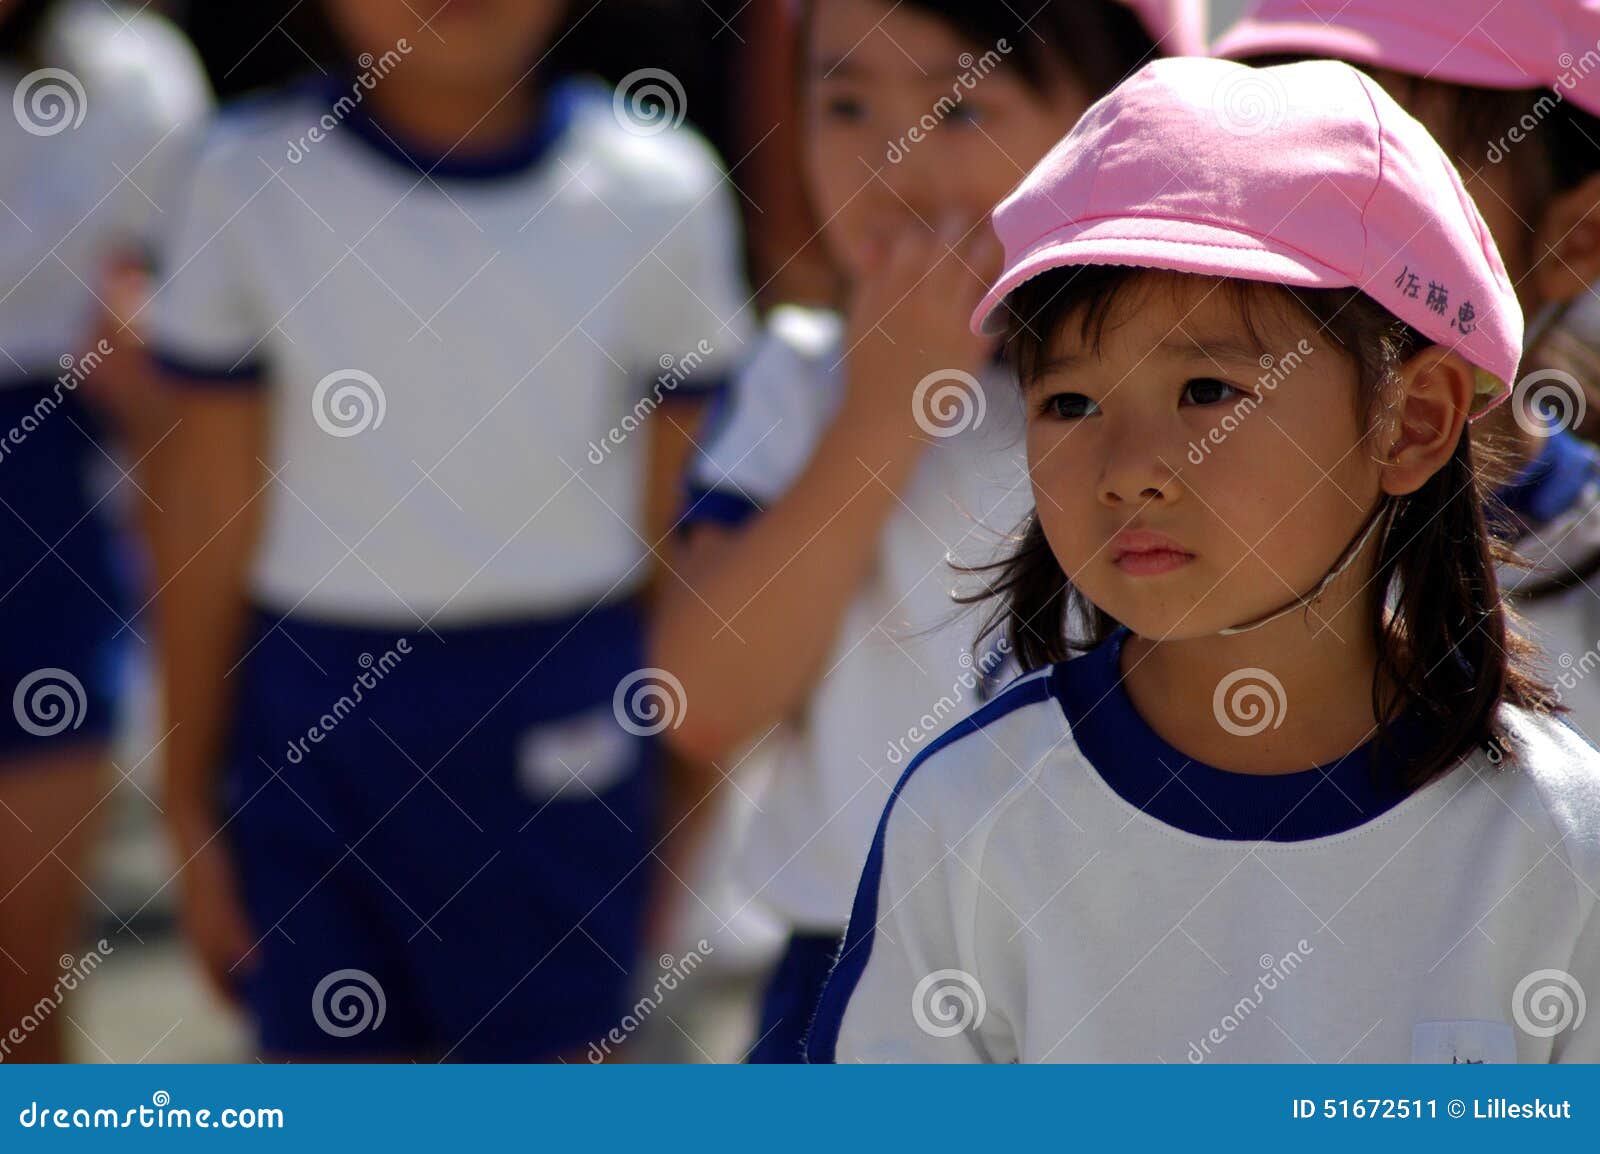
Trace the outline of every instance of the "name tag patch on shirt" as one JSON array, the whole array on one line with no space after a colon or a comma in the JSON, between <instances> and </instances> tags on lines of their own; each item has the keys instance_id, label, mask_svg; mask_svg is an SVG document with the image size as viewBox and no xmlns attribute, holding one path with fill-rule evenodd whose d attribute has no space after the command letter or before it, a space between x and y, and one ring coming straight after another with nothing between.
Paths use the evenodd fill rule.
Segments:
<instances>
[{"instance_id":1,"label":"name tag patch on shirt","mask_svg":"<svg viewBox=\"0 0 1600 1154\"><path fill-rule=\"evenodd\" d=\"M1416 1063L1453 1064L1515 1064L1517 1060L1515 1037L1511 1024L1503 1022L1478 1020L1419 1021L1414 1027L1411 1062Z\"/></svg>"}]
</instances>

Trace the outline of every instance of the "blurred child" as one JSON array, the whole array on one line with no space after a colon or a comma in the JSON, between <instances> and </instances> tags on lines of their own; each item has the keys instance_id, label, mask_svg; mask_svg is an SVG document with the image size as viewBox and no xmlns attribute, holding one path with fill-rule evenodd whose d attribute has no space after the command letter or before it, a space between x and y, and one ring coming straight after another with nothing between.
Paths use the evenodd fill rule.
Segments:
<instances>
[{"instance_id":1,"label":"blurred child","mask_svg":"<svg viewBox=\"0 0 1600 1154\"><path fill-rule=\"evenodd\" d=\"M1573 432L1588 394L1575 376L1596 377L1592 359L1566 320L1591 297L1600 266L1600 118L1600 3L1595 0L1511 0L1488 7L1465 0L1447 0L1413 9L1361 0L1267 0L1218 41L1217 54L1231 58L1337 57L1364 68L1427 127L1454 158L1502 253L1525 314L1529 317L1524 377L1513 399L1472 430L1486 448L1505 459L1492 520L1529 565L1501 567L1499 577L1519 614L1526 618L1575 725L1594 742L1600 741L1600 678L1588 677L1600 656L1600 456ZM1444 313L1456 310L1437 287L1418 281L1413 289Z\"/></svg>"},{"instance_id":2,"label":"blurred child","mask_svg":"<svg viewBox=\"0 0 1600 1154\"><path fill-rule=\"evenodd\" d=\"M89 0L58 4L42 0L0 2L0 90L7 102L0 124L0 638L0 931L0 1034L10 1029L2 1055L9 1061L56 1061L62 1056L63 1016L36 1014L37 1004L59 990L62 958L75 952L95 813L113 786L107 759L125 694L122 667L134 640L143 641L128 594L129 543L118 531L130 501L146 503L145 486L123 488L122 468L136 470L155 432L152 408L136 404L140 338L122 322L133 313L159 222L173 207L171 176L181 169L186 133L199 128L208 99L189 46L163 21ZM27 1014L43 1020L16 1040Z\"/></svg>"},{"instance_id":3,"label":"blurred child","mask_svg":"<svg viewBox=\"0 0 1600 1154\"><path fill-rule=\"evenodd\" d=\"M962 323L998 259L983 223L990 209L1095 98L1189 27L1190 5L1142 6L1146 22L1118 3L1057 3L1024 13L991 3L819 0L804 7L806 179L827 248L844 281L842 311L778 308L695 467L683 585L668 585L651 660L681 678L689 708L669 738L692 757L719 762L754 740L777 748L777 761L742 850L742 879L793 928L788 947L768 987L752 1061L799 1061L806 1026L839 942L871 830L898 769L937 728L996 681L1007 661L1004 646L969 651L970 632L951 620L949 557L982 560L1030 507L1021 448L1022 410L1006 374L994 367L995 341L969 334Z\"/></svg>"},{"instance_id":4,"label":"blurred child","mask_svg":"<svg viewBox=\"0 0 1600 1154\"><path fill-rule=\"evenodd\" d=\"M698 402L740 352L743 298L731 196L710 150L684 129L668 83L624 93L549 79L538 63L560 31L564 4L510 0L442 7L423 24L403 0L330 0L323 7L342 66L334 78L236 110L206 148L157 312L160 348L179 396L162 538L171 807L187 927L213 979L249 1007L268 1055L527 1060L574 1055L619 1022L637 954L654 837L653 715L630 708L659 690L642 669L640 610Z\"/></svg>"},{"instance_id":5,"label":"blurred child","mask_svg":"<svg viewBox=\"0 0 1600 1154\"><path fill-rule=\"evenodd\" d=\"M879 828L811 1042L814 1060L981 1061L1597 1061L1600 1033L1551 1001L1600 986L1600 755L1555 719L1501 604L1467 421L1507 396L1521 353L1523 314L1486 226L1439 145L1373 80L1340 61L1262 68L1191 58L1150 65L1096 106L995 213L1006 268L972 318L975 329L1003 328L1019 367L1037 512L992 586L1026 675L923 752L901 778ZM1407 269L1449 289L1446 315L1406 291Z\"/></svg>"}]
</instances>

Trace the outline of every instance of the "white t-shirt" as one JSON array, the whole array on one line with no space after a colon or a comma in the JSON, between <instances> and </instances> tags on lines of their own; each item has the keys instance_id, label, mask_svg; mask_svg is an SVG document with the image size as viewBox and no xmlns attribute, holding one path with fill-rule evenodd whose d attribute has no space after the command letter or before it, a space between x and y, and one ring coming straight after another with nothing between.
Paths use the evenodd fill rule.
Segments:
<instances>
[{"instance_id":1,"label":"white t-shirt","mask_svg":"<svg viewBox=\"0 0 1600 1154\"><path fill-rule=\"evenodd\" d=\"M1502 706L1510 750L1480 751L1378 815L1336 834L1289 842L1202 837L1157 819L1113 788L1076 741L1058 690L1058 666L1019 679L911 767L886 813L862 882L840 963L823 998L811 1039L812 1060L1136 1062L1600 1062L1600 1018L1576 1008L1600 988L1600 755L1561 723ZM1338 808L1344 801L1332 789L1306 795L1309 804ZM1129 766L1163 784L1172 767Z\"/></svg>"},{"instance_id":2,"label":"white t-shirt","mask_svg":"<svg viewBox=\"0 0 1600 1154\"><path fill-rule=\"evenodd\" d=\"M309 87L238 110L222 122L205 150L154 309L158 351L179 376L272 389L269 465L275 471L252 588L267 606L349 622L444 623L561 612L634 590L646 576L643 512L648 433L640 427L661 402L713 385L738 360L749 323L733 195L709 147L687 128L650 135L619 117L607 88L574 80L548 92L537 133L497 158L420 160L366 115L362 88Z\"/></svg>"},{"instance_id":3,"label":"white t-shirt","mask_svg":"<svg viewBox=\"0 0 1600 1154\"><path fill-rule=\"evenodd\" d=\"M106 263L120 256L150 254L159 244L162 227L175 215L185 163L211 103L203 74L187 42L162 19L89 0L64 4L43 30L38 69L0 60L0 237L0 387L31 377L56 377L64 369L59 358L81 353L99 309Z\"/></svg>"},{"instance_id":4,"label":"white t-shirt","mask_svg":"<svg viewBox=\"0 0 1600 1154\"><path fill-rule=\"evenodd\" d=\"M762 742L775 761L739 855L741 880L796 928L826 931L842 928L874 827L893 783L916 752L950 719L961 715L979 699L982 683L1001 684L1009 673L993 640L972 651L982 611L962 614L949 596L953 587L974 585L952 570L947 557L968 565L993 560L1033 505L1025 464L1023 405L1008 372L982 374L978 393L953 381L932 384L923 401L931 430L930 445L883 529L877 563L848 608L805 708ZM735 520L782 497L807 464L844 398L842 323L837 314L784 306L773 311L767 332L726 398L728 408L713 420L692 477L690 520Z\"/></svg>"}]
</instances>

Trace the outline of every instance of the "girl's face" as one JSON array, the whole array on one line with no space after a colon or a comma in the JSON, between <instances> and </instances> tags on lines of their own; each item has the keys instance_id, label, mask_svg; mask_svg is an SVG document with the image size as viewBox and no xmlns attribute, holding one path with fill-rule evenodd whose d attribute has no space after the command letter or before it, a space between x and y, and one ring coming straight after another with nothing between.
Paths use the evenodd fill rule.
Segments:
<instances>
[{"instance_id":1,"label":"girl's face","mask_svg":"<svg viewBox=\"0 0 1600 1154\"><path fill-rule=\"evenodd\" d=\"M1363 437L1357 365L1310 318L1275 303L1255 310L1263 349L1252 340L1234 298L1214 279L1163 273L1147 275L1124 291L1106 325L1098 352L1083 342L1077 315L1057 327L1024 391L1028 412L1027 448L1035 498L1043 530L1060 565L1084 596L1141 636L1171 640L1201 637L1269 613L1317 585L1362 527L1380 495L1380 469Z\"/></svg>"},{"instance_id":2,"label":"girl's face","mask_svg":"<svg viewBox=\"0 0 1600 1154\"><path fill-rule=\"evenodd\" d=\"M410 49L398 69L424 83L474 88L488 85L508 90L526 73L551 39L565 8L564 0L323 0L330 23L351 60L368 53L379 59L404 37Z\"/></svg>"},{"instance_id":3,"label":"girl's face","mask_svg":"<svg viewBox=\"0 0 1600 1154\"><path fill-rule=\"evenodd\" d=\"M1019 45L969 44L950 25L912 5L875 0L813 0L806 62L807 182L830 256L852 277L859 274L902 228L934 228L953 215L967 228L982 219L1075 122L1091 101L1069 77L1059 77L1042 90L1027 83L1007 58Z\"/></svg>"}]
</instances>

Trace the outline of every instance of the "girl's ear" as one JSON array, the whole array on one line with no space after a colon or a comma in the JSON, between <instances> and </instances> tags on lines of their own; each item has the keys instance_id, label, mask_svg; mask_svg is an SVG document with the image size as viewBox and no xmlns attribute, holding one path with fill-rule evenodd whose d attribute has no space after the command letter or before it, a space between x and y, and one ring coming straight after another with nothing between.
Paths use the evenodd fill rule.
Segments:
<instances>
[{"instance_id":1,"label":"girl's ear","mask_svg":"<svg viewBox=\"0 0 1600 1154\"><path fill-rule=\"evenodd\" d=\"M1579 186L1555 196L1537 223L1532 251L1534 283L1540 301L1569 301L1584 293L1593 282L1600 278L1600 201L1600 172L1587 177Z\"/></svg>"},{"instance_id":2,"label":"girl's ear","mask_svg":"<svg viewBox=\"0 0 1600 1154\"><path fill-rule=\"evenodd\" d=\"M1387 452L1383 459L1382 487L1385 493L1396 496L1417 492L1451 458L1465 430L1474 395L1475 369L1459 354L1437 345L1412 356L1399 369L1403 391L1395 410L1398 426L1387 429Z\"/></svg>"}]
</instances>

